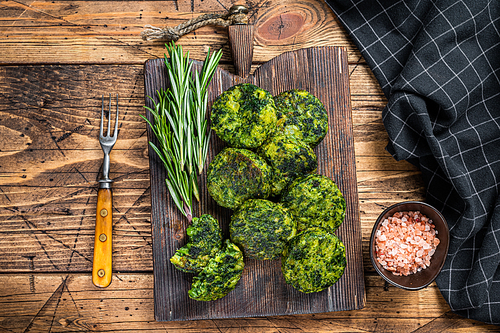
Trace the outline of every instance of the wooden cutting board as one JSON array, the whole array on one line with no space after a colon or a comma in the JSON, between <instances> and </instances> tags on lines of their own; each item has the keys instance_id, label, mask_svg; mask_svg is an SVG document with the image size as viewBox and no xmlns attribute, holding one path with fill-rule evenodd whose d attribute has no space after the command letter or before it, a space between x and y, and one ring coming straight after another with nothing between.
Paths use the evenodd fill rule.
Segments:
<instances>
[{"instance_id":1,"label":"wooden cutting board","mask_svg":"<svg viewBox=\"0 0 500 333\"><path fill-rule=\"evenodd\" d=\"M241 279L236 288L225 297L216 301L206 302L195 301L188 297L192 276L175 269L168 259L186 242L185 230L188 222L178 211L165 186L165 169L153 149L149 149L151 180L152 211L151 216L153 242L155 318L160 321L245 317L315 313L358 309L364 307L365 295L362 261L361 230L359 216L356 174L347 57L347 50L337 47L316 47L285 53L264 64L252 75L244 79L221 69L217 70L209 89L209 105L224 91L237 83L251 83L270 91L273 96L289 89L304 89L316 96L324 103L329 115L329 127L328 134L315 150L318 157L318 173L328 176L335 181L344 195L347 204L346 219L336 233L346 246L347 266L343 277L333 286L324 291L308 294L301 293L285 283L280 267L280 260L267 261L245 260L245 268ZM227 239L231 211L217 205L208 194L206 187L206 174L200 178L201 198L195 209L194 217L209 213L219 220ZM145 94L156 99L156 92L166 86L166 70L163 58L145 62ZM212 132L208 163L225 147L224 143ZM148 127L148 139L156 142L152 132ZM201 62L194 61L195 68L201 68ZM152 107L151 101L146 96L146 105Z\"/></svg>"}]
</instances>

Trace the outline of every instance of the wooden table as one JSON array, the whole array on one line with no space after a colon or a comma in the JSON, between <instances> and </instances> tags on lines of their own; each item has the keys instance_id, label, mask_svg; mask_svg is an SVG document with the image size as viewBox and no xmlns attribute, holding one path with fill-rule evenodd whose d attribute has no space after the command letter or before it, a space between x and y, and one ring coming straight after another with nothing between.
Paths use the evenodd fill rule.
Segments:
<instances>
[{"instance_id":1,"label":"wooden table","mask_svg":"<svg viewBox=\"0 0 500 333\"><path fill-rule=\"evenodd\" d=\"M409 199L424 200L425 190L419 171L407 162L396 162L384 149L388 139L381 120L381 112L387 101L364 60L330 9L320 0L277 0L248 2L251 22L256 26L253 69L283 52L313 46L334 45L346 47L349 55L354 131L365 271L366 305L362 310L308 315L181 322L155 322L153 312L153 287L150 206L150 190L146 127L139 115L144 113L143 65L146 60L164 56L163 42L144 42L138 37L145 24L174 26L201 13L227 10L232 4L229 0L179 1L0 1L0 332L89 331L237 332L439 332L474 332L497 331L498 327L465 319L452 313L434 283L426 289L416 292L407 292L388 285L375 272L368 257L368 239L375 219L384 208L398 201ZM98 141L101 93L119 93L121 114L119 139L111 155L111 176L114 180L114 272L112 285L105 289L98 289L91 284L91 274L97 182L100 176L102 154ZM204 27L178 40L194 59L203 59L209 47L224 50L221 66L233 71L225 28Z\"/></svg>"}]
</instances>

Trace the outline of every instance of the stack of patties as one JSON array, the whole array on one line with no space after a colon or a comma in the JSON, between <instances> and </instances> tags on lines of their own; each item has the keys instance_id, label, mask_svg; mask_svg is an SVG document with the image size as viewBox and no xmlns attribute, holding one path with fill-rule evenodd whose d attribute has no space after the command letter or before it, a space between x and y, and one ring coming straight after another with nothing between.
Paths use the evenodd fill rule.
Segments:
<instances>
[{"instance_id":1,"label":"stack of patties","mask_svg":"<svg viewBox=\"0 0 500 333\"><path fill-rule=\"evenodd\" d=\"M300 233L290 241L282 260L282 271L286 281L298 290L307 293L320 291L329 287L338 281L344 272L346 264L345 248L343 244L334 233L344 220L346 204L344 199L336 184L330 178L317 174L312 174L295 180L288 188L282 199L283 205L288 208L297 223L297 227Z\"/></svg>"},{"instance_id":2,"label":"stack of patties","mask_svg":"<svg viewBox=\"0 0 500 333\"><path fill-rule=\"evenodd\" d=\"M229 145L214 158L208 167L207 184L209 194L219 205L234 210L230 226L230 240L238 246L247 258L261 260L282 259L282 271L286 282L298 290L307 293L321 291L331 286L343 275L346 264L345 247L334 233L343 221L346 207L345 201L338 187L331 179L317 174L317 157L313 150L324 138L328 129L328 116L325 108L318 98L303 90L286 91L273 98L270 93L252 84L239 84L222 93L213 104L211 117L212 127L218 136Z\"/></svg>"},{"instance_id":3,"label":"stack of patties","mask_svg":"<svg viewBox=\"0 0 500 333\"><path fill-rule=\"evenodd\" d=\"M197 274L193 279L192 286L188 293L190 298L200 301L211 301L224 297L235 288L242 275L244 267L243 255L240 249L234 244L227 240L223 243L223 236L218 221L210 215L206 214L198 218L193 218L192 223L186 230L188 241L185 246L178 249L170 261L176 268L184 272Z\"/></svg>"}]
</instances>

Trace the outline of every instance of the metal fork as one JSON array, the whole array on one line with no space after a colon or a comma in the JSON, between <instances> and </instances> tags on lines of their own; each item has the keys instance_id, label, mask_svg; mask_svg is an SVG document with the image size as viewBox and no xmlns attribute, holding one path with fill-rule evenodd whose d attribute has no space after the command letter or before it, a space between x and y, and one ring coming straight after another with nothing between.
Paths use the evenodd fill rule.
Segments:
<instances>
[{"instance_id":1,"label":"metal fork","mask_svg":"<svg viewBox=\"0 0 500 333\"><path fill-rule=\"evenodd\" d=\"M111 283L112 273L112 198L111 183L114 181L109 178L110 159L109 155L113 147L117 140L118 132L118 117L119 113L118 104L118 94L116 98L116 113L114 131L112 136L110 135L111 123L111 93L109 99L109 113L107 131L107 135L103 136L104 128L104 96L102 96L102 104L99 141L104 154L103 167L102 166L103 177L99 181L95 234L93 263L92 280L95 286L100 287L106 287Z\"/></svg>"}]
</instances>

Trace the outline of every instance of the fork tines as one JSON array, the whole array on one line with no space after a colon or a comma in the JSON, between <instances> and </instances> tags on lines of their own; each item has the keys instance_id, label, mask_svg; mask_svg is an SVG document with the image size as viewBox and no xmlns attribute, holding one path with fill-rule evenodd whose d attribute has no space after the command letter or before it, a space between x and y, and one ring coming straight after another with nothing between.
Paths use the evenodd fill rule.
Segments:
<instances>
[{"instance_id":1,"label":"fork tines","mask_svg":"<svg viewBox=\"0 0 500 333\"><path fill-rule=\"evenodd\" d=\"M119 112L118 105L118 93L116 96L116 113L114 130L113 134L113 138L117 137L118 130L117 132L118 126L118 116ZM104 95L102 95L102 109L101 114L100 133L100 137L103 138L104 116ZM110 137L111 119L111 94L109 94L109 101L108 120L107 133L107 137Z\"/></svg>"}]
</instances>

